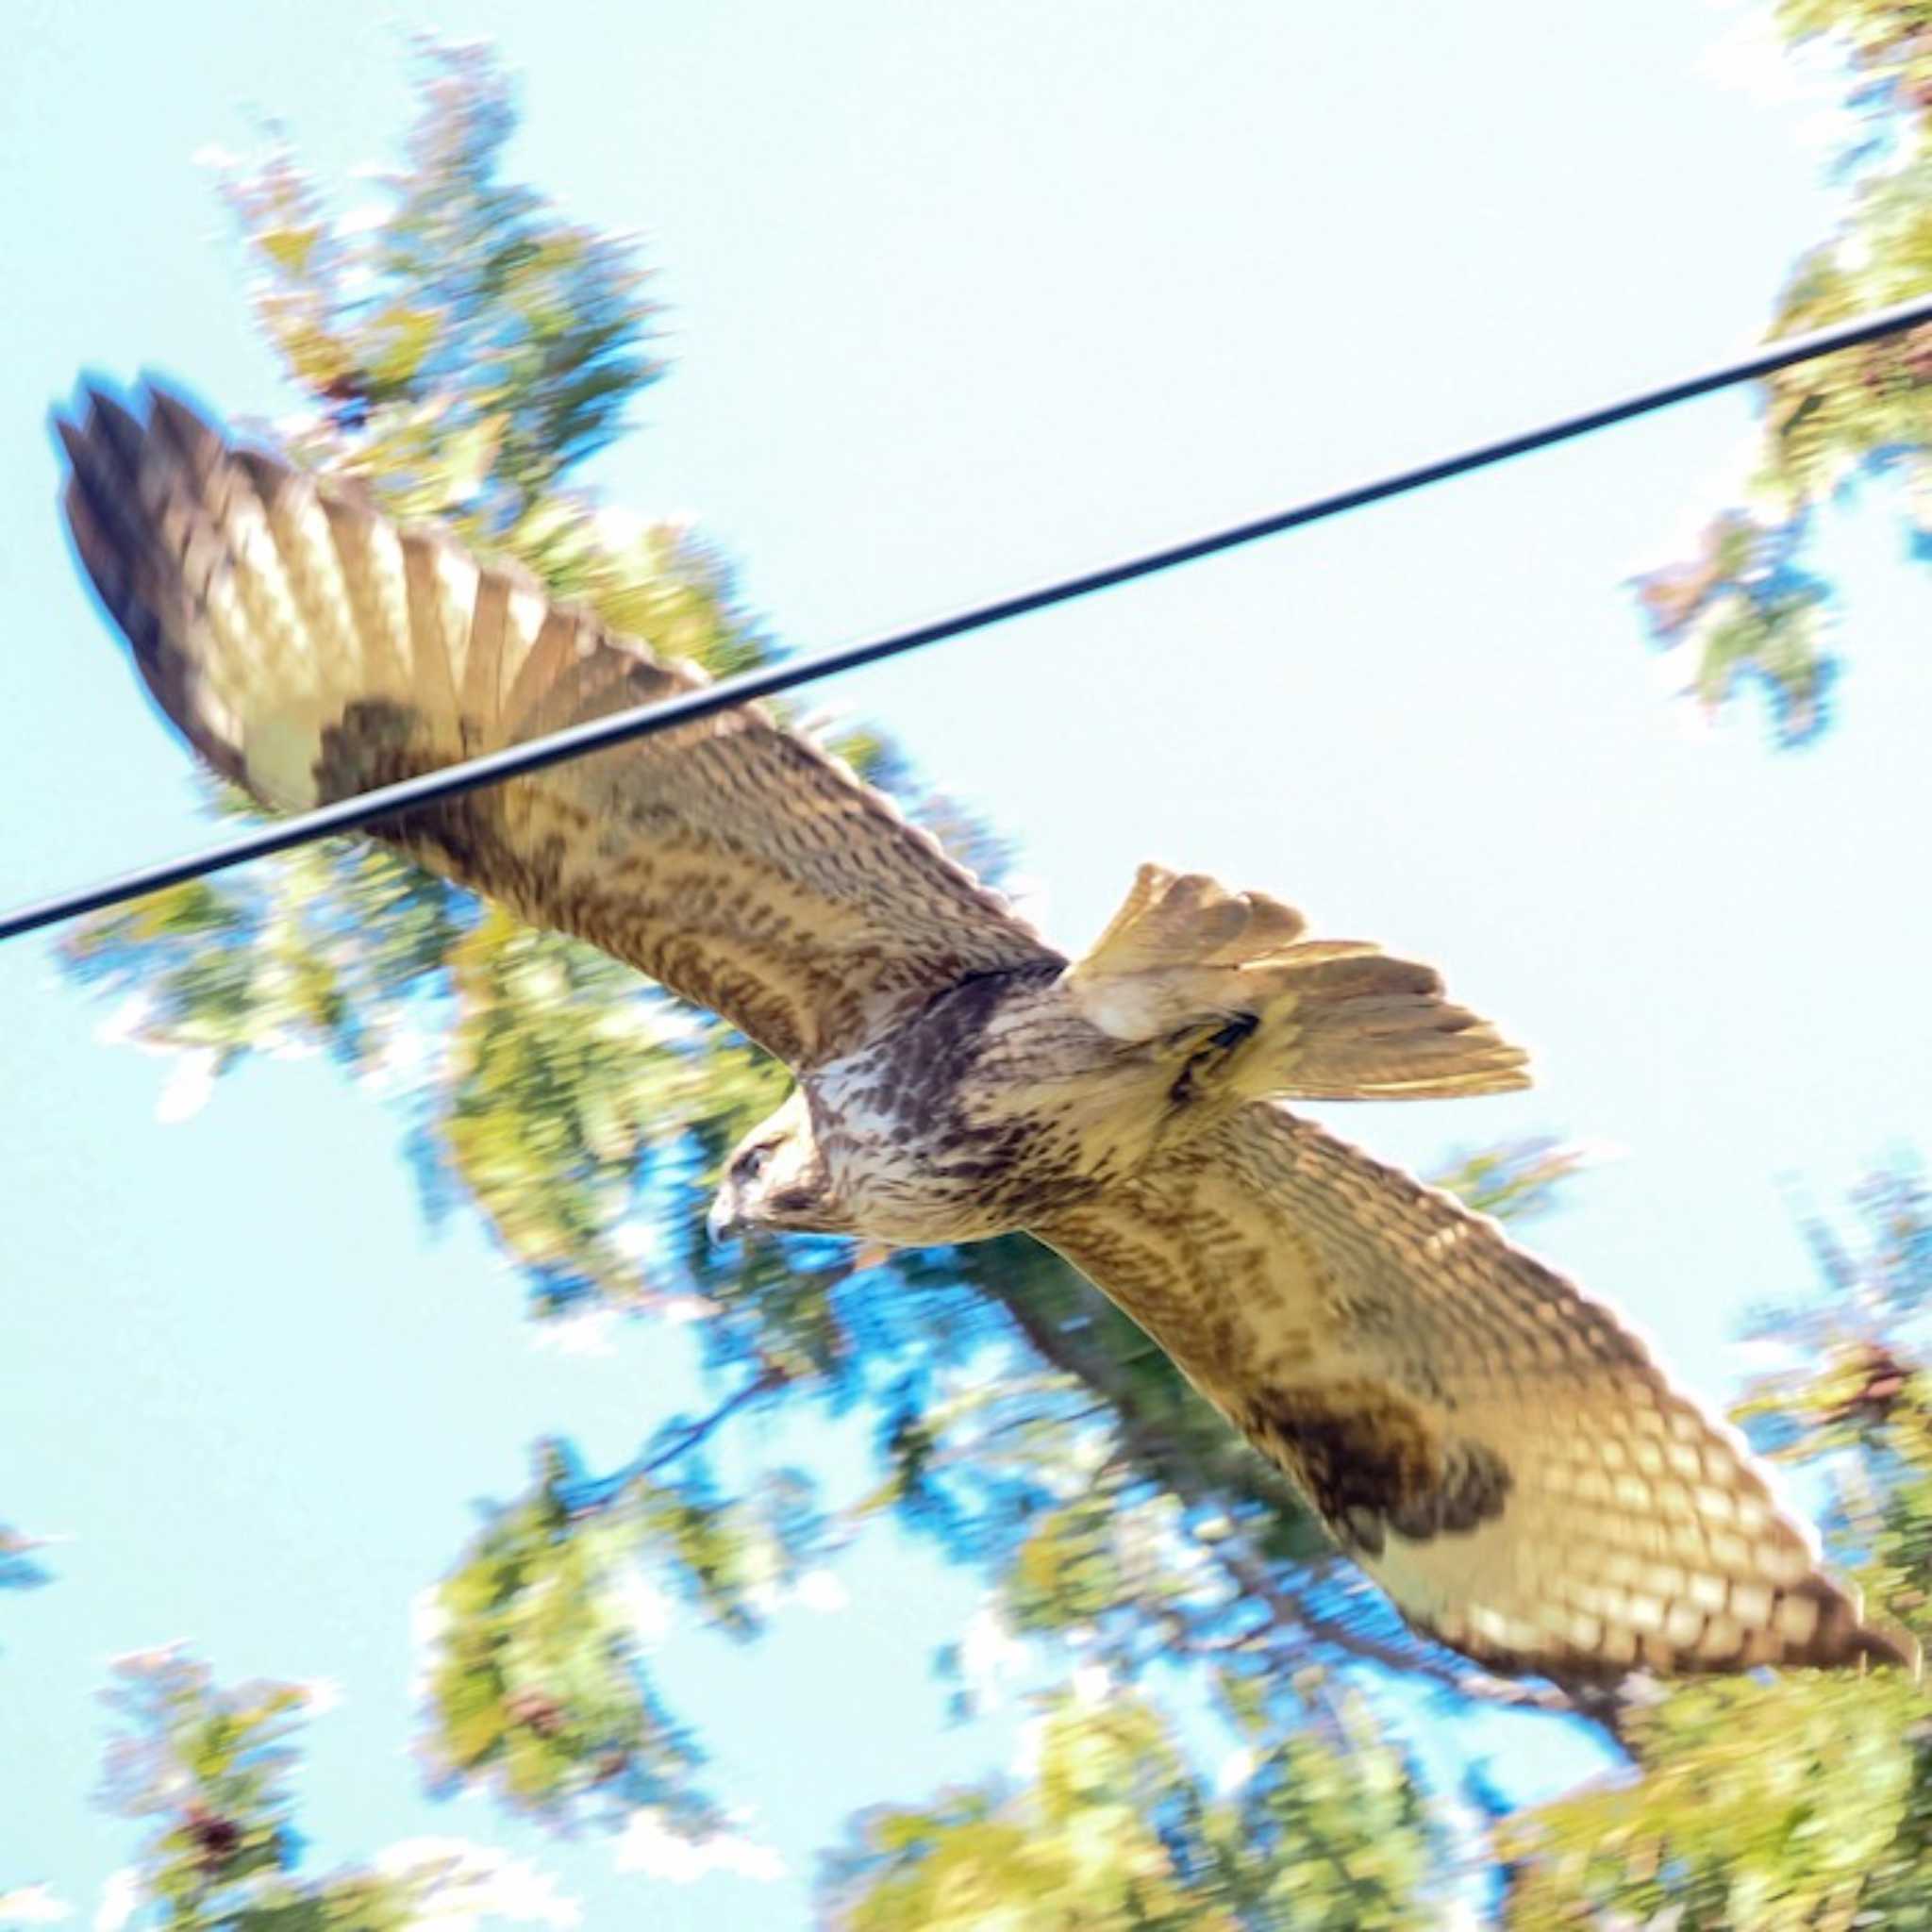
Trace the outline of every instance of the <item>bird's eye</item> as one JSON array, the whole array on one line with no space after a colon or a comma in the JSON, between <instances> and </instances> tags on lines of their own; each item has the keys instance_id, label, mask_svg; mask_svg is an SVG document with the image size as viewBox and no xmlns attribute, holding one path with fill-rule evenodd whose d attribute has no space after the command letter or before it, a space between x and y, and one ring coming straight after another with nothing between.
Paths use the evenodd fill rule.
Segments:
<instances>
[{"instance_id":1,"label":"bird's eye","mask_svg":"<svg viewBox=\"0 0 1932 1932\"><path fill-rule=\"evenodd\" d=\"M754 1180L766 1165L773 1151L771 1143L761 1143L747 1149L739 1156L733 1164L733 1177L740 1181Z\"/></svg>"}]
</instances>

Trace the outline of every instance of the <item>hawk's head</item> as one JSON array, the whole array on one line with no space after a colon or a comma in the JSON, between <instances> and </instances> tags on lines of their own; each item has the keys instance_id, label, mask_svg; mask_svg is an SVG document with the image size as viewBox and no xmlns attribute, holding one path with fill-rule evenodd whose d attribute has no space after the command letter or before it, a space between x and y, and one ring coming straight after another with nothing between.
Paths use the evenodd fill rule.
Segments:
<instances>
[{"instance_id":1,"label":"hawk's head","mask_svg":"<svg viewBox=\"0 0 1932 1932\"><path fill-rule=\"evenodd\" d=\"M835 1200L827 1166L815 1136L806 1091L800 1087L773 1115L744 1137L731 1154L706 1222L713 1241L724 1241L744 1227L764 1227L802 1232L851 1233L851 1221Z\"/></svg>"}]
</instances>

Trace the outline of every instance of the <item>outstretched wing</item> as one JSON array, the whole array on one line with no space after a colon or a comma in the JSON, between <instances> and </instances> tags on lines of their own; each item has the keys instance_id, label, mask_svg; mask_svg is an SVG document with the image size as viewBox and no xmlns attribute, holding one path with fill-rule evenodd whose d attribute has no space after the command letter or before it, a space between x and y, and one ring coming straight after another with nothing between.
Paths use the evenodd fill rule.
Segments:
<instances>
[{"instance_id":1,"label":"outstretched wing","mask_svg":"<svg viewBox=\"0 0 1932 1932\"><path fill-rule=\"evenodd\" d=\"M1611 1314L1506 1240L1493 1224L1272 1105L1252 1105L1182 1146L1142 1177L1037 1230L1140 1322L1222 1411L1300 1484L1334 1535L1418 1626L1482 1661L1578 1678L1642 1665L1664 1671L1730 1669L1763 1663L1831 1664L1899 1654L1817 1570L1809 1541L1775 1505L1737 1442L1677 1392Z\"/></svg>"},{"instance_id":2,"label":"outstretched wing","mask_svg":"<svg viewBox=\"0 0 1932 1932\"><path fill-rule=\"evenodd\" d=\"M660 661L643 642L611 634L589 610L554 602L518 568L478 562L438 529L394 525L353 488L310 478L266 456L234 449L175 397L151 390L144 422L95 391L79 425L58 424L73 466L65 504L78 552L161 707L210 766L275 808L324 803L705 683L696 666ZM1058 958L881 793L754 706L411 812L379 828L434 868L528 917L589 940L723 1017L801 1069L831 1058L963 974Z\"/></svg>"}]
</instances>

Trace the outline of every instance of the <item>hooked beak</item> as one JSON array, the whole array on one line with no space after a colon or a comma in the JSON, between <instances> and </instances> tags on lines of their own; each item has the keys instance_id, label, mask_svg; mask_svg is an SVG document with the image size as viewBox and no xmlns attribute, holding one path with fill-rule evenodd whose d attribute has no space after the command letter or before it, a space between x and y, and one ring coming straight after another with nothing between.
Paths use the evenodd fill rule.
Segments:
<instances>
[{"instance_id":1,"label":"hooked beak","mask_svg":"<svg viewBox=\"0 0 1932 1932\"><path fill-rule=\"evenodd\" d=\"M721 1188L713 1199L706 1218L706 1227L708 1242L714 1248L728 1245L736 1239L740 1226L733 1192L729 1188Z\"/></svg>"}]
</instances>

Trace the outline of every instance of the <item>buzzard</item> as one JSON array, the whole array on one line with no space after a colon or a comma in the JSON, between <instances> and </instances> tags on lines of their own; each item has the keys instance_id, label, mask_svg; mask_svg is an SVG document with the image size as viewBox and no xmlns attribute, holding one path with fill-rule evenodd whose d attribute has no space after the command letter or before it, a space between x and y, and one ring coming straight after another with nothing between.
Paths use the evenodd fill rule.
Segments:
<instances>
[{"instance_id":1,"label":"buzzard","mask_svg":"<svg viewBox=\"0 0 1932 1932\"><path fill-rule=\"evenodd\" d=\"M1485 1663L1571 1678L1895 1657L1831 1581L1729 1434L1676 1391L1617 1318L1456 1203L1291 1113L1282 1101L1458 1096L1524 1086L1524 1055L1443 993L1437 974L1362 942L1308 938L1303 916L1276 899L1148 864L1091 951L1070 961L834 757L750 706L379 823L374 832L533 923L581 937L726 1020L795 1071L791 1096L730 1156L709 1221L720 1235L741 1225L858 1235L894 1244L971 1241L1023 1228L1059 1252L1140 1324L1219 1412L1296 1481L1335 1538L1419 1628ZM705 682L434 527L398 526L357 490L229 443L177 397L150 386L139 415L99 391L60 429L71 465L64 503L78 554L160 707L206 763L273 809L310 808Z\"/></svg>"}]
</instances>

